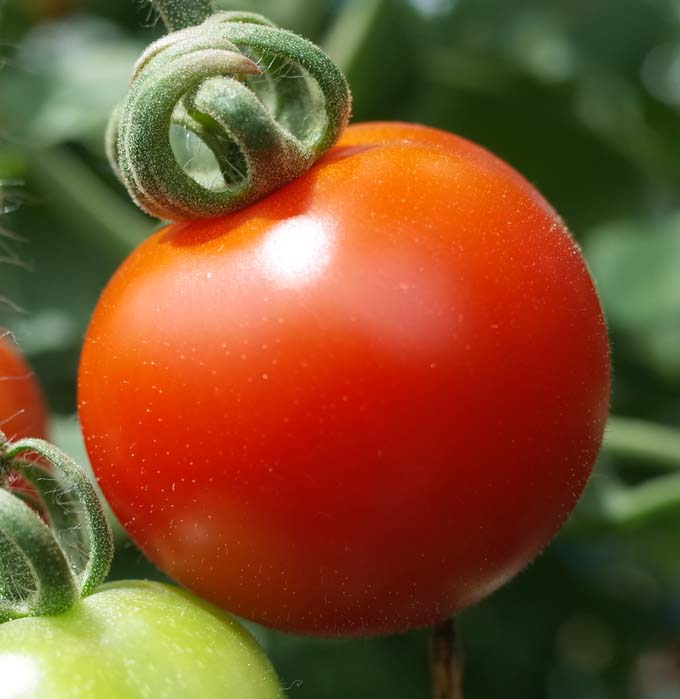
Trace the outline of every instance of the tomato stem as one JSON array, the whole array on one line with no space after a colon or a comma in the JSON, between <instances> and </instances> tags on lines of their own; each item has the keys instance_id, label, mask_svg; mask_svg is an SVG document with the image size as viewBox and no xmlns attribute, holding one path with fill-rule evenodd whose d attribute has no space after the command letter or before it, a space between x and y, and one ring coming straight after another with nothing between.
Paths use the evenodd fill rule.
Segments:
<instances>
[{"instance_id":1,"label":"tomato stem","mask_svg":"<svg viewBox=\"0 0 680 699\"><path fill-rule=\"evenodd\" d=\"M319 47L289 31L278 28L262 16L247 12L223 12L212 15L200 24L175 31L148 47L136 64L126 102L113 114L107 134L107 149L112 166L139 207L160 219L179 220L222 215L246 206L304 173L336 141L349 118L351 97L345 76ZM182 24L179 0L155 3L169 25ZM204 16L207 5L203 2L196 5L194 18ZM183 157L177 154L183 148L187 151Z\"/></svg>"},{"instance_id":2,"label":"tomato stem","mask_svg":"<svg viewBox=\"0 0 680 699\"><path fill-rule=\"evenodd\" d=\"M209 17L214 12L211 0L151 0L154 7L162 19L167 28L171 32L199 24Z\"/></svg>"},{"instance_id":3,"label":"tomato stem","mask_svg":"<svg viewBox=\"0 0 680 699\"><path fill-rule=\"evenodd\" d=\"M434 699L463 699L462 681L463 669L462 655L459 646L455 620L450 618L434 627L431 639L431 658L433 695Z\"/></svg>"},{"instance_id":4,"label":"tomato stem","mask_svg":"<svg viewBox=\"0 0 680 699\"><path fill-rule=\"evenodd\" d=\"M103 581L108 573L113 555L113 536L97 491L79 466L69 457L51 444L39 439L24 439L11 443L0 431L0 460L4 471L14 471L30 484L40 498L41 511L45 514L49 526L45 524L37 513L20 497L6 489L0 489L0 622L27 616L53 615L65 612L80 598L92 593ZM48 464L49 470L44 468L41 463Z\"/></svg>"}]
</instances>

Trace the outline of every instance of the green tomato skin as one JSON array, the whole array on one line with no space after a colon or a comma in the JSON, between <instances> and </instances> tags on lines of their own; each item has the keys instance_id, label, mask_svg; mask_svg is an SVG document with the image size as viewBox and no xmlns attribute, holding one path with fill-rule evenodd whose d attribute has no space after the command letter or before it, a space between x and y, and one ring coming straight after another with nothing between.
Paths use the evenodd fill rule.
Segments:
<instances>
[{"instance_id":1,"label":"green tomato skin","mask_svg":"<svg viewBox=\"0 0 680 699\"><path fill-rule=\"evenodd\" d=\"M26 618L0 624L0 698L6 699L281 699L283 694L273 668L255 641L244 628L224 613L183 590L155 582L128 581L107 584L60 616Z\"/></svg>"}]
</instances>

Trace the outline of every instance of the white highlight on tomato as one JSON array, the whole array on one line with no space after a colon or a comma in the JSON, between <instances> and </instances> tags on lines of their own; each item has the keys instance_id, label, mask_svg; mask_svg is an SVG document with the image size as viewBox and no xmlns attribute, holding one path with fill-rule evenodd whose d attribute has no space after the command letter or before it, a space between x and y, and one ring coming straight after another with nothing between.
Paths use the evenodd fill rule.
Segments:
<instances>
[{"instance_id":1,"label":"white highlight on tomato","mask_svg":"<svg viewBox=\"0 0 680 699\"><path fill-rule=\"evenodd\" d=\"M327 219L306 215L302 215L284 221L273 228L266 237L259 252L260 261L273 281L285 286L296 286L303 285L321 275L330 263L333 244L333 223Z\"/></svg>"},{"instance_id":2,"label":"white highlight on tomato","mask_svg":"<svg viewBox=\"0 0 680 699\"><path fill-rule=\"evenodd\" d=\"M31 658L21 654L16 653L12 654L4 654L0 656L0 699L22 699L37 688L40 673L36 662Z\"/></svg>"}]
</instances>

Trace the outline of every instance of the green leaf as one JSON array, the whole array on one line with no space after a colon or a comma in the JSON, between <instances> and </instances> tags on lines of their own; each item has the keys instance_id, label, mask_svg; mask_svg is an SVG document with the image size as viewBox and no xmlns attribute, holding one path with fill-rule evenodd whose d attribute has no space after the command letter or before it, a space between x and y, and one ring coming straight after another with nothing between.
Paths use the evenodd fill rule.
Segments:
<instances>
[{"instance_id":1,"label":"green leaf","mask_svg":"<svg viewBox=\"0 0 680 699\"><path fill-rule=\"evenodd\" d=\"M64 21L39 25L26 36L19 46L11 66L1 74L0 90L3 96L3 113L1 117L10 131L19 132L22 141L29 140L32 144L44 146L71 140L91 142L102 150L102 135L112 107L120 101L126 92L132 67L142 48L141 44L127 37L111 23L103 19L71 17Z\"/></svg>"},{"instance_id":2,"label":"green leaf","mask_svg":"<svg viewBox=\"0 0 680 699\"><path fill-rule=\"evenodd\" d=\"M590 237L585 251L598 286L607 317L613 330L624 335L632 347L661 374L673 380L680 380L680 212L657 223L629 222L612 223L595 230Z\"/></svg>"}]
</instances>

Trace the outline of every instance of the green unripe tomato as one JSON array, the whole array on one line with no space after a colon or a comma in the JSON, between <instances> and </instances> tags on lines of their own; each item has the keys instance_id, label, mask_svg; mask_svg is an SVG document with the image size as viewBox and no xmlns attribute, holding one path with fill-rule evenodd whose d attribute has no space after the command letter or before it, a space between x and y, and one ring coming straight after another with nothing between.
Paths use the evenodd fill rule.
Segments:
<instances>
[{"instance_id":1,"label":"green unripe tomato","mask_svg":"<svg viewBox=\"0 0 680 699\"><path fill-rule=\"evenodd\" d=\"M127 581L107 584L60 616L24 618L0 625L0 696L4 699L222 699L281 699L283 694L272 666L255 641L244 628L227 615L185 591L155 582Z\"/></svg>"}]
</instances>

